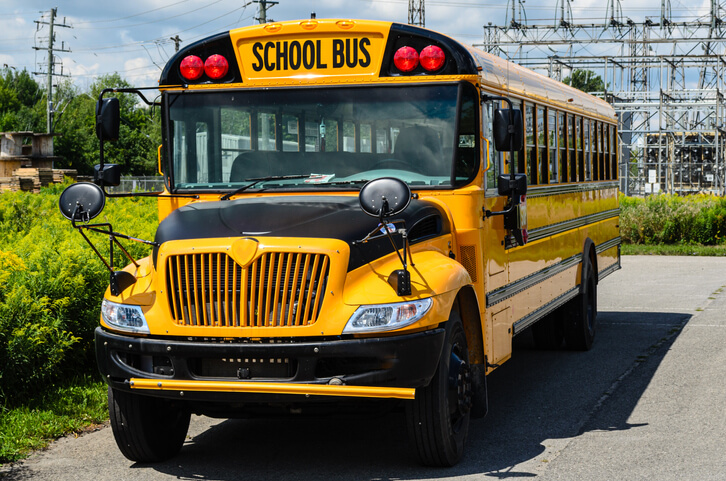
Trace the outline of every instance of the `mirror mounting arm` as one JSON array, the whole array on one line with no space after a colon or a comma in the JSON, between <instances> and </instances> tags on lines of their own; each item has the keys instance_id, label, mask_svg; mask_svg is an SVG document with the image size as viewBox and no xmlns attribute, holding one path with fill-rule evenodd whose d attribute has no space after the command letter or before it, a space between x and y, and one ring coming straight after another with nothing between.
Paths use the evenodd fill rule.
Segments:
<instances>
[{"instance_id":1,"label":"mirror mounting arm","mask_svg":"<svg viewBox=\"0 0 726 481\"><path fill-rule=\"evenodd\" d=\"M486 219L493 216L510 214L515 208L516 206L513 202L509 207L502 211L492 211L484 208L482 209L484 213L484 219Z\"/></svg>"},{"instance_id":2,"label":"mirror mounting arm","mask_svg":"<svg viewBox=\"0 0 726 481\"><path fill-rule=\"evenodd\" d=\"M514 182L516 168L514 156L515 149L514 144L515 125L514 118L514 110L512 101L508 97L488 95L481 93L481 102L499 101L503 101L507 103L509 107L509 122L507 128L509 135L510 142L511 164L510 170L511 176L511 181Z\"/></svg>"}]
</instances>

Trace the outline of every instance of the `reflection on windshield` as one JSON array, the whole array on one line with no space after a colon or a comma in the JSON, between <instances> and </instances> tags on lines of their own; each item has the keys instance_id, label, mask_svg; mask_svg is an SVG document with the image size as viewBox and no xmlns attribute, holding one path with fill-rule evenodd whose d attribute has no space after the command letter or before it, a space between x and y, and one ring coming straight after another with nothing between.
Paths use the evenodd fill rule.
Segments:
<instances>
[{"instance_id":1,"label":"reflection on windshield","mask_svg":"<svg viewBox=\"0 0 726 481\"><path fill-rule=\"evenodd\" d=\"M475 160L474 122L461 120L459 132L455 132L459 84L450 85L360 88L340 88L169 94L169 135L173 164L172 180L178 190L236 190L248 179L302 174L303 178L276 180L270 183L259 183L255 188L291 187L308 189L358 186L364 180L393 175L414 186L451 186L452 176L465 179L471 176ZM467 112L461 117L474 118L473 112ZM464 162L458 157L469 157Z\"/></svg>"}]
</instances>

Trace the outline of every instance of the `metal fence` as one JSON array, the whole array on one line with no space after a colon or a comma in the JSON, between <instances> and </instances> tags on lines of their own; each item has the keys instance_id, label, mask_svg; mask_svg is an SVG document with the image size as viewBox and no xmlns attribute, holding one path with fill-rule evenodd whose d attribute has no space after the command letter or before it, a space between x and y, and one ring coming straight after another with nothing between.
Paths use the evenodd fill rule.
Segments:
<instances>
[{"instance_id":1,"label":"metal fence","mask_svg":"<svg viewBox=\"0 0 726 481\"><path fill-rule=\"evenodd\" d=\"M121 182L119 186L111 187L107 189L111 193L147 192L163 191L164 185L163 177L159 176L127 176L121 178Z\"/></svg>"}]
</instances>

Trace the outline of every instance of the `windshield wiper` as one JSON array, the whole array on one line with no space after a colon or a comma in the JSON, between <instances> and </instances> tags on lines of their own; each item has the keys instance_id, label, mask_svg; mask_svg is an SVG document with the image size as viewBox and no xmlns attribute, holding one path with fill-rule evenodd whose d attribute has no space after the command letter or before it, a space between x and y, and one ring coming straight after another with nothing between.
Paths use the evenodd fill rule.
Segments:
<instances>
[{"instance_id":1,"label":"windshield wiper","mask_svg":"<svg viewBox=\"0 0 726 481\"><path fill-rule=\"evenodd\" d=\"M370 181L367 179L361 179L361 180L339 181L326 182L322 183L315 184L316 186L341 185L348 185L352 186L358 184L364 184Z\"/></svg>"},{"instance_id":2,"label":"windshield wiper","mask_svg":"<svg viewBox=\"0 0 726 481\"><path fill-rule=\"evenodd\" d=\"M244 180L250 183L243 186L233 191L222 196L219 200L229 200L233 196L238 194L252 187L261 182L276 180L284 180L299 179L308 178L310 175L295 174L297 175L282 175L269 176L257 178L249 178Z\"/></svg>"}]
</instances>

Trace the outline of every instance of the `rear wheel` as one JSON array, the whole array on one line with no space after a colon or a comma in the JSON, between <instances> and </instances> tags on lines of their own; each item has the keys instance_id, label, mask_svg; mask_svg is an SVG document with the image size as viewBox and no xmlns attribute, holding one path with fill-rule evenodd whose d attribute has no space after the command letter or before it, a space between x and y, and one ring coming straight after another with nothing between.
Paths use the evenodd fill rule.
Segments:
<instances>
[{"instance_id":1,"label":"rear wheel","mask_svg":"<svg viewBox=\"0 0 726 481\"><path fill-rule=\"evenodd\" d=\"M568 348L574 350L589 350L592 346L596 330L597 310L597 284L596 275L591 260L587 257L582 266L582 281L579 295L567 304L567 312L565 326L565 340Z\"/></svg>"},{"instance_id":2,"label":"rear wheel","mask_svg":"<svg viewBox=\"0 0 726 481\"><path fill-rule=\"evenodd\" d=\"M416 399L406 404L407 423L409 436L420 460L423 464L431 466L453 466L461 459L468 431L472 401L472 385L466 336L458 313L453 311L446 327L446 340L436 373L428 386L416 389Z\"/></svg>"},{"instance_id":3,"label":"rear wheel","mask_svg":"<svg viewBox=\"0 0 726 481\"><path fill-rule=\"evenodd\" d=\"M190 412L181 405L169 400L138 395L108 387L108 399L110 419L114 437L119 448L123 455L130 460L137 462L155 462L168 459L176 455L180 451L186 436L190 420Z\"/></svg>"}]
</instances>

